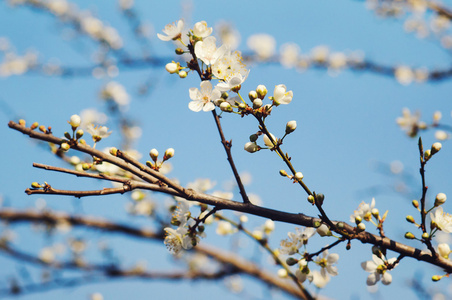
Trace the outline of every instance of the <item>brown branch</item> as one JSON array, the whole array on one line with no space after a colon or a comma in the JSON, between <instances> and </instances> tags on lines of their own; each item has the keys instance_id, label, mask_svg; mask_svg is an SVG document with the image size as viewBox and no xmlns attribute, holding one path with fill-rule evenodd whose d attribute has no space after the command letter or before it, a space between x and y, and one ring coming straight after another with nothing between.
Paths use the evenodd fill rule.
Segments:
<instances>
[{"instance_id":1,"label":"brown branch","mask_svg":"<svg viewBox=\"0 0 452 300\"><path fill-rule=\"evenodd\" d=\"M196 201L213 206L218 209L232 210L249 214L259 216L281 222L309 227L313 227L314 223L322 220L299 213L297 214L279 211L250 204L225 199L188 190L192 193L183 197L190 201ZM331 229L338 228L336 224L341 223L342 231L335 231L340 234L349 234L351 239L358 239L363 243L375 245L388 249L403 255L409 257L435 265L443 269L448 273L452 273L452 261L434 255L429 251L425 251L399 243L386 237L381 237L365 231L356 234L355 228L343 222L331 221L335 226ZM56 143L61 143L61 139L55 137L49 134L40 133L19 125L11 120L8 125L12 128L24 133L31 137ZM132 169L130 165L115 157L105 155L105 154L89 147L83 146L77 150L97 156L99 154L102 159L104 155L111 162L126 170ZM146 177L136 170L139 177Z\"/></svg>"}]
</instances>

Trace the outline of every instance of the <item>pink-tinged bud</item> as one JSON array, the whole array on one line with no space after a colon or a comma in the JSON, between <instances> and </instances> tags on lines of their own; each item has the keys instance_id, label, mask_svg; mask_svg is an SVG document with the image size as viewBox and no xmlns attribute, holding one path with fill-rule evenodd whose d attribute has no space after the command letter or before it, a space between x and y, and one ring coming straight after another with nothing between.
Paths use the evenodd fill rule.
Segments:
<instances>
[{"instance_id":1,"label":"pink-tinged bud","mask_svg":"<svg viewBox=\"0 0 452 300\"><path fill-rule=\"evenodd\" d=\"M149 154L151 158L154 162L157 161L157 160L159 153L155 148L151 150Z\"/></svg>"}]
</instances>

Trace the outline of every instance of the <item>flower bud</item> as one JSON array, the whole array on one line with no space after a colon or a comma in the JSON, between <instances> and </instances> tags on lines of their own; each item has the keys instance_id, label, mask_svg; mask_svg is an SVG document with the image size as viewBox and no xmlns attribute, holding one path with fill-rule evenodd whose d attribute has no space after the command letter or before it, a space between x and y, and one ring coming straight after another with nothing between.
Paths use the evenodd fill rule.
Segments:
<instances>
[{"instance_id":1,"label":"flower bud","mask_svg":"<svg viewBox=\"0 0 452 300\"><path fill-rule=\"evenodd\" d=\"M246 108L246 104L244 103L239 103L238 108L241 110L245 110Z\"/></svg>"},{"instance_id":2,"label":"flower bud","mask_svg":"<svg viewBox=\"0 0 452 300\"><path fill-rule=\"evenodd\" d=\"M252 142L254 142L258 139L258 135L256 134L252 134L251 136L250 134L249 140Z\"/></svg>"},{"instance_id":3,"label":"flower bud","mask_svg":"<svg viewBox=\"0 0 452 300\"><path fill-rule=\"evenodd\" d=\"M441 150L442 146L443 145L439 142L436 142L432 145L431 150L431 155L433 155Z\"/></svg>"},{"instance_id":4,"label":"flower bud","mask_svg":"<svg viewBox=\"0 0 452 300\"><path fill-rule=\"evenodd\" d=\"M260 99L264 99L268 91L267 90L266 86L264 85L258 85L257 89L256 90L257 94Z\"/></svg>"},{"instance_id":5,"label":"flower bud","mask_svg":"<svg viewBox=\"0 0 452 300\"><path fill-rule=\"evenodd\" d=\"M111 147L109 151L111 155L116 156L117 156L118 149L114 147Z\"/></svg>"},{"instance_id":6,"label":"flower bud","mask_svg":"<svg viewBox=\"0 0 452 300\"><path fill-rule=\"evenodd\" d=\"M355 222L356 224L360 224L362 221L362 217L360 216L356 216L355 218Z\"/></svg>"},{"instance_id":7,"label":"flower bud","mask_svg":"<svg viewBox=\"0 0 452 300\"><path fill-rule=\"evenodd\" d=\"M279 172L281 176L286 177L288 176L287 172L284 170L280 170Z\"/></svg>"},{"instance_id":8,"label":"flower bud","mask_svg":"<svg viewBox=\"0 0 452 300\"><path fill-rule=\"evenodd\" d=\"M248 95L250 100L253 101L257 98L258 98L258 95L256 91L250 91Z\"/></svg>"},{"instance_id":9,"label":"flower bud","mask_svg":"<svg viewBox=\"0 0 452 300\"><path fill-rule=\"evenodd\" d=\"M40 131L44 133L47 133L47 129L46 129L45 125L40 125L39 128Z\"/></svg>"},{"instance_id":10,"label":"flower bud","mask_svg":"<svg viewBox=\"0 0 452 300\"><path fill-rule=\"evenodd\" d=\"M427 161L430 159L432 154L431 155L431 150L429 149L425 151L424 154L424 160Z\"/></svg>"},{"instance_id":11,"label":"flower bud","mask_svg":"<svg viewBox=\"0 0 452 300\"><path fill-rule=\"evenodd\" d=\"M425 240L429 239L430 235L426 232L425 231L422 235L422 238Z\"/></svg>"},{"instance_id":12,"label":"flower bud","mask_svg":"<svg viewBox=\"0 0 452 300\"><path fill-rule=\"evenodd\" d=\"M254 100L253 103L253 107L254 109L258 109L258 108L262 107L263 103L261 99L259 98L258 98Z\"/></svg>"},{"instance_id":13,"label":"flower bud","mask_svg":"<svg viewBox=\"0 0 452 300\"><path fill-rule=\"evenodd\" d=\"M301 181L303 178L304 177L302 173L300 172L296 172L294 176L294 177L297 181Z\"/></svg>"},{"instance_id":14,"label":"flower bud","mask_svg":"<svg viewBox=\"0 0 452 300\"><path fill-rule=\"evenodd\" d=\"M159 154L159 152L154 148L155 149L151 149L149 154L151 158L154 162L156 162Z\"/></svg>"},{"instance_id":15,"label":"flower bud","mask_svg":"<svg viewBox=\"0 0 452 300\"><path fill-rule=\"evenodd\" d=\"M81 122L81 119L79 115L74 114L74 115L71 116L69 121L68 122L72 127L74 129L80 126Z\"/></svg>"},{"instance_id":16,"label":"flower bud","mask_svg":"<svg viewBox=\"0 0 452 300\"><path fill-rule=\"evenodd\" d=\"M180 78L186 78L188 75L189 74L185 71L180 71L179 74Z\"/></svg>"},{"instance_id":17,"label":"flower bud","mask_svg":"<svg viewBox=\"0 0 452 300\"><path fill-rule=\"evenodd\" d=\"M292 266L298 263L298 260L292 257L288 257L286 260L287 265Z\"/></svg>"},{"instance_id":18,"label":"flower bud","mask_svg":"<svg viewBox=\"0 0 452 300\"><path fill-rule=\"evenodd\" d=\"M287 278L288 276L288 274L286 270L281 268L281 270L280 268L277 272L278 277L281 278Z\"/></svg>"},{"instance_id":19,"label":"flower bud","mask_svg":"<svg viewBox=\"0 0 452 300\"><path fill-rule=\"evenodd\" d=\"M313 195L309 195L307 198L308 202L312 204L316 203L315 202L315 199Z\"/></svg>"},{"instance_id":20,"label":"flower bud","mask_svg":"<svg viewBox=\"0 0 452 300\"><path fill-rule=\"evenodd\" d=\"M380 258L382 257L382 253L380 248L379 247L374 245L372 248L372 253L378 257Z\"/></svg>"},{"instance_id":21,"label":"flower bud","mask_svg":"<svg viewBox=\"0 0 452 300\"><path fill-rule=\"evenodd\" d=\"M37 189L41 188L41 185L37 182L32 182L31 187L35 189Z\"/></svg>"},{"instance_id":22,"label":"flower bud","mask_svg":"<svg viewBox=\"0 0 452 300\"><path fill-rule=\"evenodd\" d=\"M231 104L225 101L226 102L222 102L220 105L220 109L225 112L232 112L233 110Z\"/></svg>"},{"instance_id":23,"label":"flower bud","mask_svg":"<svg viewBox=\"0 0 452 300\"><path fill-rule=\"evenodd\" d=\"M419 202L417 200L413 200L412 203L412 204L415 208L419 208Z\"/></svg>"},{"instance_id":24,"label":"flower bud","mask_svg":"<svg viewBox=\"0 0 452 300\"><path fill-rule=\"evenodd\" d=\"M77 139L81 138L84 134L84 131L82 129L78 129L80 130L77 130L76 135L76 139Z\"/></svg>"},{"instance_id":25,"label":"flower bud","mask_svg":"<svg viewBox=\"0 0 452 300\"><path fill-rule=\"evenodd\" d=\"M86 171L87 170L89 170L91 166L87 163L83 163L82 165L82 169Z\"/></svg>"},{"instance_id":26,"label":"flower bud","mask_svg":"<svg viewBox=\"0 0 452 300\"><path fill-rule=\"evenodd\" d=\"M175 52L177 55L181 55L185 53L183 49L181 48L177 48L176 47Z\"/></svg>"},{"instance_id":27,"label":"flower bud","mask_svg":"<svg viewBox=\"0 0 452 300\"><path fill-rule=\"evenodd\" d=\"M379 218L379 210L377 208L373 208L371 211L371 213L374 217L375 218L378 220Z\"/></svg>"},{"instance_id":28,"label":"flower bud","mask_svg":"<svg viewBox=\"0 0 452 300\"><path fill-rule=\"evenodd\" d=\"M435 276L432 276L432 281L436 281L434 282L441 280L442 276L437 275L433 275Z\"/></svg>"},{"instance_id":29,"label":"flower bud","mask_svg":"<svg viewBox=\"0 0 452 300\"><path fill-rule=\"evenodd\" d=\"M167 72L169 72L171 74L177 73L179 70L180 69L178 64L173 61L173 62L166 64L165 68Z\"/></svg>"},{"instance_id":30,"label":"flower bud","mask_svg":"<svg viewBox=\"0 0 452 300\"><path fill-rule=\"evenodd\" d=\"M451 251L449 245L446 243L442 243L438 245L438 251L441 257L448 259Z\"/></svg>"},{"instance_id":31,"label":"flower bud","mask_svg":"<svg viewBox=\"0 0 452 300\"><path fill-rule=\"evenodd\" d=\"M19 125L21 126L25 126L26 125L26 121L24 119L20 119L18 122Z\"/></svg>"},{"instance_id":32,"label":"flower bud","mask_svg":"<svg viewBox=\"0 0 452 300\"><path fill-rule=\"evenodd\" d=\"M408 215L407 214L406 219L409 223L413 223L414 225L415 221L414 219L413 216L409 215Z\"/></svg>"},{"instance_id":33,"label":"flower bud","mask_svg":"<svg viewBox=\"0 0 452 300\"><path fill-rule=\"evenodd\" d=\"M366 226L365 224L361 222L361 224L360 222L357 226L358 233L359 232L365 231L366 227Z\"/></svg>"},{"instance_id":34,"label":"flower bud","mask_svg":"<svg viewBox=\"0 0 452 300\"><path fill-rule=\"evenodd\" d=\"M39 123L38 122L34 122L30 127L31 131L32 130L36 129L39 125Z\"/></svg>"},{"instance_id":35,"label":"flower bud","mask_svg":"<svg viewBox=\"0 0 452 300\"><path fill-rule=\"evenodd\" d=\"M256 152L260 150L260 147L254 142L249 142L245 144L244 148L247 152L252 153Z\"/></svg>"},{"instance_id":36,"label":"flower bud","mask_svg":"<svg viewBox=\"0 0 452 300\"><path fill-rule=\"evenodd\" d=\"M321 226L320 224L320 228L319 226L316 231L317 231L318 234L323 237L326 236L331 236L332 234L330 230L326 224L322 224Z\"/></svg>"},{"instance_id":37,"label":"flower bud","mask_svg":"<svg viewBox=\"0 0 452 300\"><path fill-rule=\"evenodd\" d=\"M174 155L175 150L173 148L169 148L165 151L163 160L165 161L173 157Z\"/></svg>"},{"instance_id":38,"label":"flower bud","mask_svg":"<svg viewBox=\"0 0 452 300\"><path fill-rule=\"evenodd\" d=\"M415 236L410 232L406 232L405 237L407 239L415 239Z\"/></svg>"},{"instance_id":39,"label":"flower bud","mask_svg":"<svg viewBox=\"0 0 452 300\"><path fill-rule=\"evenodd\" d=\"M291 121L289 121L286 125L285 133L288 134L289 134L294 131L295 131L296 127L297 129L297 124L295 120Z\"/></svg>"},{"instance_id":40,"label":"flower bud","mask_svg":"<svg viewBox=\"0 0 452 300\"><path fill-rule=\"evenodd\" d=\"M70 132L64 132L64 137L69 140L72 138L70 134L68 133Z\"/></svg>"},{"instance_id":41,"label":"flower bud","mask_svg":"<svg viewBox=\"0 0 452 300\"><path fill-rule=\"evenodd\" d=\"M70 149L70 145L66 143L62 143L60 146L60 148L64 151L68 151Z\"/></svg>"},{"instance_id":42,"label":"flower bud","mask_svg":"<svg viewBox=\"0 0 452 300\"><path fill-rule=\"evenodd\" d=\"M438 193L436 196L434 206L436 207L441 205L445 203L447 198L446 195L447 194L442 193Z\"/></svg>"}]
</instances>

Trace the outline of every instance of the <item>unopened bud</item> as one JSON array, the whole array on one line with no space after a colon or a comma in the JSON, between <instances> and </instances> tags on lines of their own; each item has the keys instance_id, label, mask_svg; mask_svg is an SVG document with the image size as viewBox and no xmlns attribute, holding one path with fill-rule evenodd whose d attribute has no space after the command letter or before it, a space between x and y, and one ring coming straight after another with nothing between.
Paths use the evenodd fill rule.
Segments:
<instances>
[{"instance_id":1,"label":"unopened bud","mask_svg":"<svg viewBox=\"0 0 452 300\"><path fill-rule=\"evenodd\" d=\"M427 161L430 159L432 154L430 149L429 149L425 151L424 154L424 160Z\"/></svg>"},{"instance_id":2,"label":"unopened bud","mask_svg":"<svg viewBox=\"0 0 452 300\"><path fill-rule=\"evenodd\" d=\"M46 125L41 125L40 124L39 129L41 132L46 133L47 131L46 127L44 126Z\"/></svg>"},{"instance_id":3,"label":"unopened bud","mask_svg":"<svg viewBox=\"0 0 452 300\"><path fill-rule=\"evenodd\" d=\"M220 109L225 112L232 112L233 110L231 104L225 101L226 102L222 102L220 105Z\"/></svg>"},{"instance_id":4,"label":"unopened bud","mask_svg":"<svg viewBox=\"0 0 452 300\"><path fill-rule=\"evenodd\" d=\"M451 251L449 245L446 243L440 243L438 246L438 251L441 257L448 259Z\"/></svg>"},{"instance_id":5,"label":"unopened bud","mask_svg":"<svg viewBox=\"0 0 452 300\"><path fill-rule=\"evenodd\" d=\"M247 152L252 153L256 152L260 150L260 147L254 142L249 142L245 144L244 148Z\"/></svg>"},{"instance_id":6,"label":"unopened bud","mask_svg":"<svg viewBox=\"0 0 452 300\"><path fill-rule=\"evenodd\" d=\"M151 158L154 162L156 162L159 154L159 152L154 148L153 150L152 148L149 154Z\"/></svg>"},{"instance_id":7,"label":"unopened bud","mask_svg":"<svg viewBox=\"0 0 452 300\"><path fill-rule=\"evenodd\" d=\"M62 143L60 146L63 151L68 151L70 149L70 145L67 143Z\"/></svg>"},{"instance_id":8,"label":"unopened bud","mask_svg":"<svg viewBox=\"0 0 452 300\"><path fill-rule=\"evenodd\" d=\"M312 204L316 203L315 202L315 199L313 195L309 195L307 198L308 202Z\"/></svg>"},{"instance_id":9,"label":"unopened bud","mask_svg":"<svg viewBox=\"0 0 452 300\"><path fill-rule=\"evenodd\" d=\"M360 216L356 216L355 218L355 222L356 224L360 224L362 221L362 217Z\"/></svg>"},{"instance_id":10,"label":"unopened bud","mask_svg":"<svg viewBox=\"0 0 452 300\"><path fill-rule=\"evenodd\" d=\"M297 181L301 181L303 178L304 177L302 173L300 172L296 172L294 176L294 177Z\"/></svg>"},{"instance_id":11,"label":"unopened bud","mask_svg":"<svg viewBox=\"0 0 452 300\"><path fill-rule=\"evenodd\" d=\"M279 172L281 176L286 177L288 176L287 172L284 170L280 170Z\"/></svg>"},{"instance_id":12,"label":"unopened bud","mask_svg":"<svg viewBox=\"0 0 452 300\"><path fill-rule=\"evenodd\" d=\"M38 122L34 122L30 127L31 131L32 130L36 129L39 125L39 123Z\"/></svg>"},{"instance_id":13,"label":"unopened bud","mask_svg":"<svg viewBox=\"0 0 452 300\"><path fill-rule=\"evenodd\" d=\"M180 71L179 73L179 77L182 78L186 78L188 75L189 74L185 71Z\"/></svg>"},{"instance_id":14,"label":"unopened bud","mask_svg":"<svg viewBox=\"0 0 452 300\"><path fill-rule=\"evenodd\" d=\"M373 208L371 211L371 213L374 217L375 218L378 220L379 218L379 210L377 208Z\"/></svg>"},{"instance_id":15,"label":"unopened bud","mask_svg":"<svg viewBox=\"0 0 452 300\"><path fill-rule=\"evenodd\" d=\"M413 223L414 225L415 221L414 219L413 216L409 215L408 215L407 214L406 219L409 223Z\"/></svg>"},{"instance_id":16,"label":"unopened bud","mask_svg":"<svg viewBox=\"0 0 452 300\"><path fill-rule=\"evenodd\" d=\"M81 119L79 115L78 115L75 114L71 116L69 121L68 122L71 126L74 129L80 126L81 122Z\"/></svg>"},{"instance_id":17,"label":"unopened bud","mask_svg":"<svg viewBox=\"0 0 452 300\"><path fill-rule=\"evenodd\" d=\"M80 139L84 134L84 131L82 129L78 129L80 130L77 130L76 135L76 139Z\"/></svg>"},{"instance_id":18,"label":"unopened bud","mask_svg":"<svg viewBox=\"0 0 452 300\"><path fill-rule=\"evenodd\" d=\"M24 126L26 125L26 121L24 119L20 119L18 122L19 125Z\"/></svg>"},{"instance_id":19,"label":"unopened bud","mask_svg":"<svg viewBox=\"0 0 452 300\"><path fill-rule=\"evenodd\" d=\"M85 170L85 171L90 169L90 165L87 163L83 163L82 165L82 169Z\"/></svg>"},{"instance_id":20,"label":"unopened bud","mask_svg":"<svg viewBox=\"0 0 452 300\"><path fill-rule=\"evenodd\" d=\"M434 282L441 280L442 276L437 275L433 275L435 276L432 276L432 281L436 281Z\"/></svg>"},{"instance_id":21,"label":"unopened bud","mask_svg":"<svg viewBox=\"0 0 452 300\"><path fill-rule=\"evenodd\" d=\"M35 189L37 189L41 188L41 185L37 182L32 182L31 187Z\"/></svg>"},{"instance_id":22,"label":"unopened bud","mask_svg":"<svg viewBox=\"0 0 452 300\"><path fill-rule=\"evenodd\" d=\"M287 265L292 266L298 263L298 260L292 257L290 257L286 259L286 261Z\"/></svg>"},{"instance_id":23,"label":"unopened bud","mask_svg":"<svg viewBox=\"0 0 452 300\"><path fill-rule=\"evenodd\" d=\"M250 134L249 140L252 142L254 142L258 139L258 135L256 134L252 134L251 136Z\"/></svg>"},{"instance_id":24,"label":"unopened bud","mask_svg":"<svg viewBox=\"0 0 452 300\"><path fill-rule=\"evenodd\" d=\"M365 224L361 222L361 224L360 222L357 226L358 232L360 232L365 231L366 227L366 226Z\"/></svg>"},{"instance_id":25,"label":"unopened bud","mask_svg":"<svg viewBox=\"0 0 452 300\"><path fill-rule=\"evenodd\" d=\"M166 64L165 68L167 72L169 72L171 74L177 73L179 70L180 69L178 64L174 62L172 62L167 64Z\"/></svg>"},{"instance_id":26,"label":"unopened bud","mask_svg":"<svg viewBox=\"0 0 452 300\"><path fill-rule=\"evenodd\" d=\"M429 239L430 235L426 232L425 231L422 235L422 238L425 240Z\"/></svg>"},{"instance_id":27,"label":"unopened bud","mask_svg":"<svg viewBox=\"0 0 452 300\"><path fill-rule=\"evenodd\" d=\"M434 206L436 206L436 207L441 205L445 203L447 199L446 194L442 193L438 193L436 196Z\"/></svg>"},{"instance_id":28,"label":"unopened bud","mask_svg":"<svg viewBox=\"0 0 452 300\"><path fill-rule=\"evenodd\" d=\"M378 257L380 258L382 257L382 253L381 249L377 246L373 246L372 249L372 253Z\"/></svg>"},{"instance_id":29,"label":"unopened bud","mask_svg":"<svg viewBox=\"0 0 452 300\"><path fill-rule=\"evenodd\" d=\"M318 234L323 237L326 236L331 236L332 234L330 230L326 224L323 224L319 226L316 231L317 231Z\"/></svg>"},{"instance_id":30,"label":"unopened bud","mask_svg":"<svg viewBox=\"0 0 452 300\"><path fill-rule=\"evenodd\" d=\"M260 99L264 99L268 91L267 90L266 86L264 85L258 85L257 89L256 90L257 94Z\"/></svg>"},{"instance_id":31,"label":"unopened bud","mask_svg":"<svg viewBox=\"0 0 452 300\"><path fill-rule=\"evenodd\" d=\"M263 103L261 99L259 98L258 98L254 100L253 103L253 107L254 109L258 109L258 108L262 107Z\"/></svg>"},{"instance_id":32,"label":"unopened bud","mask_svg":"<svg viewBox=\"0 0 452 300\"><path fill-rule=\"evenodd\" d=\"M177 55L180 55L184 54L184 50L181 48L177 48L176 47L175 52Z\"/></svg>"},{"instance_id":33,"label":"unopened bud","mask_svg":"<svg viewBox=\"0 0 452 300\"><path fill-rule=\"evenodd\" d=\"M431 155L433 155L441 150L442 146L443 145L439 142L436 142L432 145L431 150Z\"/></svg>"},{"instance_id":34,"label":"unopened bud","mask_svg":"<svg viewBox=\"0 0 452 300\"><path fill-rule=\"evenodd\" d=\"M165 151L164 156L163 161L164 159L164 161L169 159L173 157L174 155L175 150L173 148L169 148Z\"/></svg>"},{"instance_id":35,"label":"unopened bud","mask_svg":"<svg viewBox=\"0 0 452 300\"><path fill-rule=\"evenodd\" d=\"M296 127L297 129L297 124L295 120L291 121L289 121L286 125L285 133L288 134L289 134L294 131L295 131Z\"/></svg>"},{"instance_id":36,"label":"unopened bud","mask_svg":"<svg viewBox=\"0 0 452 300\"><path fill-rule=\"evenodd\" d=\"M408 239L415 239L415 236L410 232L406 232L405 234L405 238Z\"/></svg>"},{"instance_id":37,"label":"unopened bud","mask_svg":"<svg viewBox=\"0 0 452 300\"><path fill-rule=\"evenodd\" d=\"M70 134L68 133L70 132L64 132L64 137L69 140L72 138Z\"/></svg>"},{"instance_id":38,"label":"unopened bud","mask_svg":"<svg viewBox=\"0 0 452 300\"><path fill-rule=\"evenodd\" d=\"M245 103L239 103L238 108L241 110L245 110L246 108L247 107Z\"/></svg>"},{"instance_id":39,"label":"unopened bud","mask_svg":"<svg viewBox=\"0 0 452 300\"><path fill-rule=\"evenodd\" d=\"M114 147L113 147L109 149L109 153L114 156L117 156L118 149Z\"/></svg>"},{"instance_id":40,"label":"unopened bud","mask_svg":"<svg viewBox=\"0 0 452 300\"><path fill-rule=\"evenodd\" d=\"M419 208L419 202L417 200L413 200L412 203L412 204L415 208Z\"/></svg>"},{"instance_id":41,"label":"unopened bud","mask_svg":"<svg viewBox=\"0 0 452 300\"><path fill-rule=\"evenodd\" d=\"M316 194L316 201L318 204L322 205L324 200L324 194L320 193L318 194Z\"/></svg>"},{"instance_id":42,"label":"unopened bud","mask_svg":"<svg viewBox=\"0 0 452 300\"><path fill-rule=\"evenodd\" d=\"M250 91L248 95L250 100L253 101L257 98L258 98L258 95L256 91Z\"/></svg>"}]
</instances>

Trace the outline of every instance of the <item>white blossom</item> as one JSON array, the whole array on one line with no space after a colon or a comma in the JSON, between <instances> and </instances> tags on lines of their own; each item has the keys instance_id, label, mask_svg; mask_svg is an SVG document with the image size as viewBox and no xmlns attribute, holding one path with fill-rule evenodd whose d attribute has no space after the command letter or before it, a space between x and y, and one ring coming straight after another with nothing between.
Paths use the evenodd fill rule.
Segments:
<instances>
[{"instance_id":1,"label":"white blossom","mask_svg":"<svg viewBox=\"0 0 452 300\"><path fill-rule=\"evenodd\" d=\"M212 33L213 29L212 27L207 27L207 23L205 21L196 22L193 28L193 34L198 37L202 38L206 38L207 37Z\"/></svg>"},{"instance_id":2,"label":"white blossom","mask_svg":"<svg viewBox=\"0 0 452 300\"><path fill-rule=\"evenodd\" d=\"M224 81L220 82L216 85L216 89L223 92L226 91L233 89L233 88L241 86L246 79L249 73L249 71L245 73L247 74L242 75L241 73L235 73L231 74L224 79Z\"/></svg>"},{"instance_id":3,"label":"white blossom","mask_svg":"<svg viewBox=\"0 0 452 300\"><path fill-rule=\"evenodd\" d=\"M269 58L273 56L275 53L276 46L276 42L274 38L270 35L266 34L256 34L251 36L250 36L247 41L247 46L257 54L259 58L264 60Z\"/></svg>"},{"instance_id":4,"label":"white blossom","mask_svg":"<svg viewBox=\"0 0 452 300\"><path fill-rule=\"evenodd\" d=\"M326 250L322 252L322 257L318 256L315 261L320 267L321 265L321 272L322 276L326 277L328 274L332 276L334 276L338 275L337 267L333 265L338 261L339 255L335 253L329 254L328 255L328 250Z\"/></svg>"},{"instance_id":5,"label":"white blossom","mask_svg":"<svg viewBox=\"0 0 452 300\"><path fill-rule=\"evenodd\" d=\"M165 35L158 33L157 35L160 40L165 41L176 40L180 38L181 37L181 33L183 29L184 23L182 20L178 20L176 24L174 23L166 25L164 29L162 30Z\"/></svg>"},{"instance_id":6,"label":"white blossom","mask_svg":"<svg viewBox=\"0 0 452 300\"><path fill-rule=\"evenodd\" d=\"M368 286L375 285L380 279L384 285L389 285L392 281L392 276L388 271L386 266L391 265L398 259L394 258L389 259L387 262L375 255L372 255L372 261L367 261L362 263L361 266L363 269L372 274L369 274L366 282Z\"/></svg>"},{"instance_id":7,"label":"white blossom","mask_svg":"<svg viewBox=\"0 0 452 300\"><path fill-rule=\"evenodd\" d=\"M223 45L217 49L216 44L216 37L209 36L201 41L196 42L194 49L196 56L200 59L207 65L212 65L216 63L219 59L223 57L228 50L227 46Z\"/></svg>"},{"instance_id":8,"label":"white blossom","mask_svg":"<svg viewBox=\"0 0 452 300\"><path fill-rule=\"evenodd\" d=\"M193 246L191 237L187 235L188 229L183 227L179 227L175 229L168 227L167 226L164 230L166 234L164 241L164 243L169 251L173 254L178 255L183 248L187 250L192 248Z\"/></svg>"},{"instance_id":9,"label":"white blossom","mask_svg":"<svg viewBox=\"0 0 452 300\"><path fill-rule=\"evenodd\" d=\"M452 215L443 212L443 210L442 206L438 206L434 212L435 213L430 213L431 220L439 230L443 231L447 233L451 233L452 231Z\"/></svg>"},{"instance_id":10,"label":"white blossom","mask_svg":"<svg viewBox=\"0 0 452 300\"><path fill-rule=\"evenodd\" d=\"M190 99L192 100L189 104L189 108L193 111L198 112L202 109L204 111L211 111L216 107L212 101L217 100L215 99L221 98L221 92L216 88L212 90L212 85L210 81L202 81L200 85L200 90L197 88L190 88L189 91Z\"/></svg>"},{"instance_id":11,"label":"white blossom","mask_svg":"<svg viewBox=\"0 0 452 300\"><path fill-rule=\"evenodd\" d=\"M293 96L293 92L291 91L287 91L287 89L285 85L284 84L280 84L276 86L275 86L273 98L272 97L274 105L277 106L281 104L289 104L292 100Z\"/></svg>"},{"instance_id":12,"label":"white blossom","mask_svg":"<svg viewBox=\"0 0 452 300\"><path fill-rule=\"evenodd\" d=\"M353 212L355 213L350 216L350 222L356 223L355 222L356 217L361 217L363 220L370 221L372 217L372 213L371 212L372 210L375 206L375 198L373 198L370 204L364 202L364 201L359 205L358 209Z\"/></svg>"}]
</instances>

